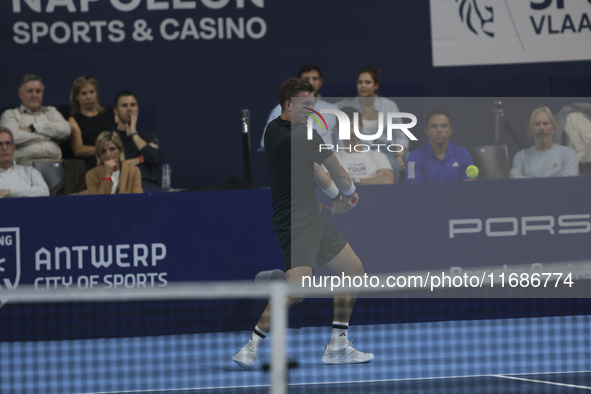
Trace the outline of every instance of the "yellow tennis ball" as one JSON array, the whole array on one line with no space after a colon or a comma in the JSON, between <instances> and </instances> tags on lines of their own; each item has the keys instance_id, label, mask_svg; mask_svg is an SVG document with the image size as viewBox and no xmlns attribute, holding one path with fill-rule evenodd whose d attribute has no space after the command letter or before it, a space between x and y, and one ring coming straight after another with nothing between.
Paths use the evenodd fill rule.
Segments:
<instances>
[{"instance_id":1,"label":"yellow tennis ball","mask_svg":"<svg viewBox=\"0 0 591 394\"><path fill-rule=\"evenodd\" d=\"M475 165L471 165L467 167L466 172L467 176L471 178L473 178L477 177L479 173L479 169Z\"/></svg>"}]
</instances>

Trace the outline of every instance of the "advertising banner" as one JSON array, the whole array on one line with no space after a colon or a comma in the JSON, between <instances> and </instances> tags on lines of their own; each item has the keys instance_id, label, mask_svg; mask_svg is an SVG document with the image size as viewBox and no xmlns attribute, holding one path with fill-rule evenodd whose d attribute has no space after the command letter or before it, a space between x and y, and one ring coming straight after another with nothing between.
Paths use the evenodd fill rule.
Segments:
<instances>
[{"instance_id":1,"label":"advertising banner","mask_svg":"<svg viewBox=\"0 0 591 394\"><path fill-rule=\"evenodd\" d=\"M591 0L525 0L519 1L497 0L430 0L433 66L452 66L548 62L559 62L591 59Z\"/></svg>"},{"instance_id":2,"label":"advertising banner","mask_svg":"<svg viewBox=\"0 0 591 394\"><path fill-rule=\"evenodd\" d=\"M259 40L267 35L267 22L260 12L265 10L264 0L133 0L129 1L115 0L100 1L96 0L42 0L13 0L2 3L3 13L10 15L11 33L3 38L3 46L34 46L56 50L63 45L75 45L79 46L117 44L160 43L176 41L187 42L227 41L236 40Z\"/></svg>"}]
</instances>

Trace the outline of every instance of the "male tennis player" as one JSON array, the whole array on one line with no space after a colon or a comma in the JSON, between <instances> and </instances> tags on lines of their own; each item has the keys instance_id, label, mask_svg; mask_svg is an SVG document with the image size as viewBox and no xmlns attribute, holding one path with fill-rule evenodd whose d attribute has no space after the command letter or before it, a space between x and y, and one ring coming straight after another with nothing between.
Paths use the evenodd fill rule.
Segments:
<instances>
[{"instance_id":1,"label":"male tennis player","mask_svg":"<svg viewBox=\"0 0 591 394\"><path fill-rule=\"evenodd\" d=\"M307 109L314 106L314 88L310 83L298 78L292 78L282 83L279 88L279 98L282 110L281 115L266 127L265 141L273 204L273 230L283 250L286 279L295 285L301 286L303 276L311 276L317 267L327 265L339 275L360 276L364 274L362 263L346 240L332 224L318 212L314 189L315 181L335 202L333 210L339 214L354 207L358 200L354 184L331 150L319 150L323 140L315 130L311 141L307 139ZM357 296L352 295L348 297L335 297L331 340L322 357L322 361L327 364L340 364L363 363L373 360L373 354L361 352L353 348L347 337L350 316ZM252 371L259 346L269 330L271 306L267 305L248 342L232 359L244 369ZM297 304L302 299L288 298L288 308ZM324 164L333 180L326 175L318 164Z\"/></svg>"}]
</instances>

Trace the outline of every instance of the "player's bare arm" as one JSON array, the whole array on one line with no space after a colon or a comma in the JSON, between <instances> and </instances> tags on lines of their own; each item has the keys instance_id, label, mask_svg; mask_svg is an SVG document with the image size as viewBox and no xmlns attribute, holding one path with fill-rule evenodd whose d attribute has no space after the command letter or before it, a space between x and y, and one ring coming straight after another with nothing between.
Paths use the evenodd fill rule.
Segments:
<instances>
[{"instance_id":1,"label":"player's bare arm","mask_svg":"<svg viewBox=\"0 0 591 394\"><path fill-rule=\"evenodd\" d=\"M314 173L313 175L315 183L330 197L334 199L334 203L332 207L332 211L338 214L341 214L347 211L344 201L341 195L339 190L330 177L328 173L324 171L322 167L318 163L314 163Z\"/></svg>"},{"instance_id":2,"label":"player's bare arm","mask_svg":"<svg viewBox=\"0 0 591 394\"><path fill-rule=\"evenodd\" d=\"M318 163L314 163L314 175L313 175L315 183L324 190L326 190L332 183L332 181L328 174L326 173Z\"/></svg>"},{"instance_id":3,"label":"player's bare arm","mask_svg":"<svg viewBox=\"0 0 591 394\"><path fill-rule=\"evenodd\" d=\"M336 186L341 192L343 199L343 201L347 208L347 210L353 208L357 203L359 197L355 191L355 186L349 175L339 162L337 157L333 154L322 163L327 169Z\"/></svg>"}]
</instances>

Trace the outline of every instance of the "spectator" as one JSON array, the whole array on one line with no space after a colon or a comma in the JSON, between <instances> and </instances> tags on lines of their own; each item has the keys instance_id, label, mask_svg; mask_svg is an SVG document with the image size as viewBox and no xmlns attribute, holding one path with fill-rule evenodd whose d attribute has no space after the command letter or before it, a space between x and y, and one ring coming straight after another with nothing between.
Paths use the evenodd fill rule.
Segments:
<instances>
[{"instance_id":1,"label":"spectator","mask_svg":"<svg viewBox=\"0 0 591 394\"><path fill-rule=\"evenodd\" d=\"M451 143L449 139L453 131L451 116L446 111L440 110L435 110L428 115L427 120L427 125L425 129L429 142L411 153L408 158L406 169L406 183L455 181L470 179L465 172L468 166L473 165L472 157L466 149Z\"/></svg>"},{"instance_id":2,"label":"spectator","mask_svg":"<svg viewBox=\"0 0 591 394\"><path fill-rule=\"evenodd\" d=\"M145 193L160 192L161 190L158 185L158 179L155 173L155 168L163 163L163 155L159 147L159 143L155 135L151 132L141 130L137 125L139 110L138 102L135 94L129 91L122 91L114 98L114 110L116 123L115 130L119 135L123 143L124 155L128 158L127 162L136 166L140 169L142 182L142 187Z\"/></svg>"},{"instance_id":3,"label":"spectator","mask_svg":"<svg viewBox=\"0 0 591 394\"><path fill-rule=\"evenodd\" d=\"M357 111L352 107L346 107L341 109L349 118L351 122L350 126L351 138L349 141L343 141L346 147L341 147L337 150L336 155L340 163L344 167L355 184L363 185L374 184L394 184L394 174L390 163L386 154L375 150L371 150L369 146L363 142L355 135L354 128L354 113ZM358 128L361 133L363 129L362 122L358 118Z\"/></svg>"},{"instance_id":4,"label":"spectator","mask_svg":"<svg viewBox=\"0 0 591 394\"><path fill-rule=\"evenodd\" d=\"M15 154L15 159L18 164L29 166L35 161L43 160L47 161L60 160L62 156L59 141L67 139L70 135L71 129L70 125L57 110L54 106L42 106L44 90L44 85L41 77L34 75L25 75L20 82L18 93L22 103L19 108L6 110L0 119L0 125L12 131L17 150Z\"/></svg>"},{"instance_id":5,"label":"spectator","mask_svg":"<svg viewBox=\"0 0 591 394\"><path fill-rule=\"evenodd\" d=\"M387 113L400 112L396 102L378 95L381 78L381 73L379 68L375 67L364 67L358 72L357 83L358 96L354 98L346 98L336 104L338 108L353 107L362 114L363 134L368 135L376 134L379 128L381 121L383 133L380 143L384 143L386 139ZM409 140L401 130L397 129L393 131L392 140L386 142L400 145L404 148L399 152L394 153L388 152L387 155L391 163L395 174L396 182L400 181L402 173L405 167L405 159L409 145ZM367 141L368 145L373 142Z\"/></svg>"},{"instance_id":6,"label":"spectator","mask_svg":"<svg viewBox=\"0 0 591 394\"><path fill-rule=\"evenodd\" d=\"M573 148L577 154L579 162L579 175L591 175L591 103L580 102L570 104L565 107L555 115L555 119L558 126L557 131L553 138L555 142Z\"/></svg>"},{"instance_id":7,"label":"spectator","mask_svg":"<svg viewBox=\"0 0 591 394\"><path fill-rule=\"evenodd\" d=\"M87 172L86 179L89 194L118 194L141 193L143 192L141 184L141 174L139 168L125 160L124 157L122 141L117 133L113 131L106 131L98 135L95 146L95 151L97 162L96 167Z\"/></svg>"},{"instance_id":8,"label":"spectator","mask_svg":"<svg viewBox=\"0 0 591 394\"><path fill-rule=\"evenodd\" d=\"M14 160L16 149L13 136L11 131L4 127L0 126L0 197L21 197L44 196L49 196L49 189L40 172L32 167L18 165Z\"/></svg>"},{"instance_id":9,"label":"spectator","mask_svg":"<svg viewBox=\"0 0 591 394\"><path fill-rule=\"evenodd\" d=\"M72 129L71 135L69 140L74 156L83 159L85 162L86 171L96 166L95 145L96 138L101 132L112 129L114 122L114 117L112 112L106 111L99 103L99 91L97 81L91 76L83 76L76 79L73 84L70 95L70 116L68 120Z\"/></svg>"},{"instance_id":10,"label":"spectator","mask_svg":"<svg viewBox=\"0 0 591 394\"><path fill-rule=\"evenodd\" d=\"M545 177L570 176L574 176L578 175L579 167L579 163L576 152L571 148L554 143L553 136L557 129L557 124L549 108L547 107L541 107L533 110L528 126L528 131L533 136L534 142L534 146L519 151L514 157L512 167L510 173L510 178Z\"/></svg>"},{"instance_id":11,"label":"spectator","mask_svg":"<svg viewBox=\"0 0 591 394\"><path fill-rule=\"evenodd\" d=\"M301 67L298 72L298 77L303 80L311 83L315 89L314 94L315 100L314 109L319 112L323 109L338 109L335 105L326 101L322 100L319 91L323 84L323 74L319 67L313 64L306 64ZM323 114L324 117L327 123L328 130L323 129L317 130L320 135L326 144L333 144L333 134L336 130L337 121L336 116L329 114ZM281 106L279 103L270 113L265 127L265 131L269 123L281 115ZM264 150L264 142L265 132L264 130L260 144L260 151Z\"/></svg>"}]
</instances>

